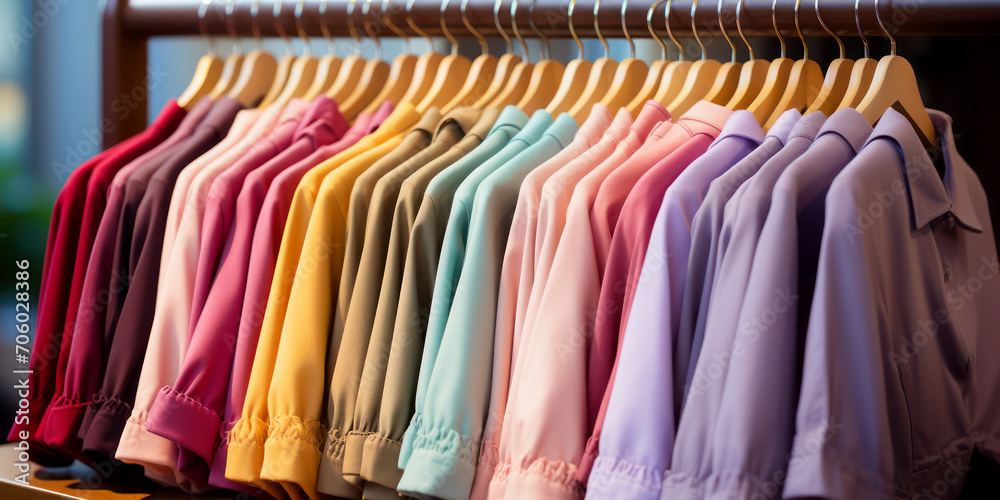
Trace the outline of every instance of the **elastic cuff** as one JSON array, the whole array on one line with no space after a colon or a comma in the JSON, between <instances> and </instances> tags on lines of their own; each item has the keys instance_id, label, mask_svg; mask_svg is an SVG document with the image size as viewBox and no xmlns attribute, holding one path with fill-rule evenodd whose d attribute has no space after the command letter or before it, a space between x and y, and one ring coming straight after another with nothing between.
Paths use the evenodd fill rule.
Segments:
<instances>
[{"instance_id":1,"label":"elastic cuff","mask_svg":"<svg viewBox=\"0 0 1000 500\"><path fill-rule=\"evenodd\" d=\"M360 474L362 478L370 483L375 483L395 490L403 473L397 466L399 458L401 443L377 434L371 434L365 440Z\"/></svg>"},{"instance_id":2,"label":"elastic cuff","mask_svg":"<svg viewBox=\"0 0 1000 500\"><path fill-rule=\"evenodd\" d=\"M661 497L682 500L703 500L705 497L705 485L704 480L686 472L676 471L667 471L664 476Z\"/></svg>"},{"instance_id":3,"label":"elastic cuff","mask_svg":"<svg viewBox=\"0 0 1000 500\"><path fill-rule=\"evenodd\" d=\"M89 428L85 429L87 434L83 437L83 452L96 454L101 456L110 457L114 456L118 446L120 438L131 412L131 405L115 397L109 398L99 394L87 410L88 416L92 415Z\"/></svg>"},{"instance_id":4,"label":"elastic cuff","mask_svg":"<svg viewBox=\"0 0 1000 500\"><path fill-rule=\"evenodd\" d=\"M490 484L499 462L499 444L491 440L484 439L481 444L477 467L472 487L470 500L484 500L491 497L490 490ZM495 498L505 498L505 496L497 490Z\"/></svg>"},{"instance_id":5,"label":"elastic cuff","mask_svg":"<svg viewBox=\"0 0 1000 500\"><path fill-rule=\"evenodd\" d=\"M255 418L238 420L230 434L230 438L227 456L227 463L225 471L225 477L230 480L249 484L253 484L260 480L260 473L264 457L264 444L266 440L267 423Z\"/></svg>"},{"instance_id":6,"label":"elastic cuff","mask_svg":"<svg viewBox=\"0 0 1000 500\"><path fill-rule=\"evenodd\" d=\"M599 454L599 442L600 434L595 432L588 440L583 454L574 478L586 488L595 462Z\"/></svg>"},{"instance_id":7,"label":"elastic cuff","mask_svg":"<svg viewBox=\"0 0 1000 500\"><path fill-rule=\"evenodd\" d=\"M43 443L51 447L59 449L84 462L88 460L82 452L82 441L77 435L90 402L80 403L64 399L52 405L48 411L48 421L43 439Z\"/></svg>"},{"instance_id":8,"label":"elastic cuff","mask_svg":"<svg viewBox=\"0 0 1000 500\"><path fill-rule=\"evenodd\" d=\"M151 432L169 440L201 457L208 464L212 463L219 428L222 420L215 412L189 397L167 386L159 391L150 409L146 428Z\"/></svg>"},{"instance_id":9,"label":"elastic cuff","mask_svg":"<svg viewBox=\"0 0 1000 500\"><path fill-rule=\"evenodd\" d=\"M624 498L639 500L656 500L660 498L664 471L655 469L626 459L606 456L599 456L594 462L587 487L588 494L593 494L598 498L605 498L609 499Z\"/></svg>"},{"instance_id":10,"label":"elastic cuff","mask_svg":"<svg viewBox=\"0 0 1000 500\"><path fill-rule=\"evenodd\" d=\"M433 497L448 500L463 500L469 497L476 467L469 461L463 460L451 454L442 454L432 449L415 447L400 480L397 489L401 494L421 498Z\"/></svg>"},{"instance_id":11,"label":"elastic cuff","mask_svg":"<svg viewBox=\"0 0 1000 500\"><path fill-rule=\"evenodd\" d=\"M225 472L227 460L228 445L223 445L219 449L211 466L208 482L211 486L235 491L247 494L257 498L264 498L269 496L266 491L254 485L249 485L232 481L225 477Z\"/></svg>"},{"instance_id":12,"label":"elastic cuff","mask_svg":"<svg viewBox=\"0 0 1000 500\"><path fill-rule=\"evenodd\" d=\"M362 491L351 482L347 481L343 475L345 437L341 434L339 429L334 429L327 435L327 442L321 459L316 487L319 492L339 497L355 499L362 499Z\"/></svg>"},{"instance_id":13,"label":"elastic cuff","mask_svg":"<svg viewBox=\"0 0 1000 500\"><path fill-rule=\"evenodd\" d=\"M269 426L270 434L264 446L264 458L259 476L264 480L297 485L309 498L316 499L317 470L320 462L319 440L317 436L321 431L321 424L313 419L304 421L294 416L273 417Z\"/></svg>"},{"instance_id":14,"label":"elastic cuff","mask_svg":"<svg viewBox=\"0 0 1000 500\"><path fill-rule=\"evenodd\" d=\"M503 487L508 498L547 500L545 499L582 500L585 489L574 479L577 470L574 464L560 460L551 460L544 457L540 457L525 465L502 464L498 466L493 478L493 482L506 483Z\"/></svg>"}]
</instances>

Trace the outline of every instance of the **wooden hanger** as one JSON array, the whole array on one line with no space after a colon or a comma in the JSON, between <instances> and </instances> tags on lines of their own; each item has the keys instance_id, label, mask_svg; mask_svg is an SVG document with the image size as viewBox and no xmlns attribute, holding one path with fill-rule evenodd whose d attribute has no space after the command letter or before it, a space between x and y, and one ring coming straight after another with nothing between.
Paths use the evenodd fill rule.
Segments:
<instances>
[{"instance_id":1,"label":"wooden hanger","mask_svg":"<svg viewBox=\"0 0 1000 500\"><path fill-rule=\"evenodd\" d=\"M225 22L229 36L234 40L234 50L225 60L223 65L221 74L215 86L210 90L209 97L214 100L229 94L235 85L244 61L244 55L242 49L242 45L235 30L233 15L235 8L235 0L228 0L225 13Z\"/></svg>"},{"instance_id":2,"label":"wooden hanger","mask_svg":"<svg viewBox=\"0 0 1000 500\"><path fill-rule=\"evenodd\" d=\"M667 52L665 43L655 30L652 23L652 18L656 8L667 0L657 0L650 8L647 12L646 18L647 28L652 37L656 40L661 49L661 55L659 59L651 63L644 82L640 89L633 98L625 107L632 116L636 116L646 101L653 97L659 85L665 71L673 62L666 59Z\"/></svg>"},{"instance_id":3,"label":"wooden hanger","mask_svg":"<svg viewBox=\"0 0 1000 500\"><path fill-rule=\"evenodd\" d=\"M778 30L776 20L776 0L772 1L772 23L781 46L781 57L773 60L770 64L763 88L760 93L747 109L754 115L758 122L763 126L773 112L788 86L789 79L794 61L786 57L787 49L785 41Z\"/></svg>"},{"instance_id":4,"label":"wooden hanger","mask_svg":"<svg viewBox=\"0 0 1000 500\"><path fill-rule=\"evenodd\" d=\"M360 56L361 46L361 40L354 25L353 14L356 0L351 0L348 6L348 28L355 45L355 53L345 58L337 78L325 94L332 99L342 108L344 103L361 84L365 71L374 72L376 67L368 67L368 62Z\"/></svg>"},{"instance_id":5,"label":"wooden hanger","mask_svg":"<svg viewBox=\"0 0 1000 500\"><path fill-rule=\"evenodd\" d=\"M798 13L800 0L796 0L795 7L795 19L796 29L803 47L803 59L794 62L789 77L788 86L764 125L764 129L769 129L779 118L784 111L791 109L803 110L814 100L823 84L823 74L818 64L808 58L808 49L799 26L799 20Z\"/></svg>"},{"instance_id":6,"label":"wooden hanger","mask_svg":"<svg viewBox=\"0 0 1000 500\"><path fill-rule=\"evenodd\" d=\"M343 114L352 119L374 100L377 95L385 88L390 71L390 66L381 59L381 41L374 33L366 19L364 25L367 33L375 41L376 47L375 57L368 61L365 66L358 85L354 90L343 102L341 106ZM366 0L362 10L366 18L372 0Z\"/></svg>"},{"instance_id":7,"label":"wooden hanger","mask_svg":"<svg viewBox=\"0 0 1000 500\"><path fill-rule=\"evenodd\" d=\"M842 41L825 23L819 9L819 0L815 0L815 11L818 19L823 28L837 41L840 51L840 57L831 62L827 70L823 85L815 99L806 110L806 114L817 111L821 112L828 116L835 112L846 94L854 61L845 58L846 51Z\"/></svg>"},{"instance_id":8,"label":"wooden hanger","mask_svg":"<svg viewBox=\"0 0 1000 500\"><path fill-rule=\"evenodd\" d=\"M197 64L191 81L186 89L177 100L179 106L188 110L192 108L197 101L206 96L212 91L222 73L223 61L217 56L215 39L210 37L210 49L209 53L201 57ZM204 22L204 17L211 0L204 0L198 9L199 26L203 36L208 35Z\"/></svg>"},{"instance_id":9,"label":"wooden hanger","mask_svg":"<svg viewBox=\"0 0 1000 500\"><path fill-rule=\"evenodd\" d=\"M741 19L743 0L737 2L737 11L736 22L739 35L748 49L749 55L749 60L741 66L740 75L735 92L725 106L732 110L740 110L747 109L760 93L763 87L770 66L767 61L756 59L752 47L742 30Z\"/></svg>"},{"instance_id":10,"label":"wooden hanger","mask_svg":"<svg viewBox=\"0 0 1000 500\"><path fill-rule=\"evenodd\" d=\"M659 86L652 99L665 106L673 101L680 92L693 64L691 61L684 61L683 49L673 34L670 25L670 16L672 4L672 0L668 0L664 15L667 34L678 50L678 61L666 68Z\"/></svg>"},{"instance_id":11,"label":"wooden hanger","mask_svg":"<svg viewBox=\"0 0 1000 500\"><path fill-rule=\"evenodd\" d=\"M442 112L446 113L459 106L469 106L476 102L489 87L496 74L498 59L494 56L490 55L487 41L481 34L469 21L466 12L467 5L469 0L462 0L460 11L463 22L467 28L480 43L482 53L472 61L469 73L464 84L457 94L442 108Z\"/></svg>"},{"instance_id":12,"label":"wooden hanger","mask_svg":"<svg viewBox=\"0 0 1000 500\"><path fill-rule=\"evenodd\" d=\"M610 87L600 102L614 113L620 108L629 104L638 94L649 73L649 68L644 61L635 58L635 45L627 29L625 18L628 1L624 0L621 7L621 23L624 35L630 46L630 57L620 62L614 76ZM586 119L586 114L581 118ZM585 111L589 113L589 109Z\"/></svg>"},{"instance_id":13,"label":"wooden hanger","mask_svg":"<svg viewBox=\"0 0 1000 500\"><path fill-rule=\"evenodd\" d=\"M858 31L864 46L864 58L857 60L853 66L847 89L838 109L855 108L859 105L868 91L874 78L876 68L878 64L877 60L870 58L870 48L866 37L864 36L860 21L859 10L860 0L855 0L855 18Z\"/></svg>"},{"instance_id":14,"label":"wooden hanger","mask_svg":"<svg viewBox=\"0 0 1000 500\"><path fill-rule=\"evenodd\" d=\"M736 56L735 47L723 23L722 16L722 12L723 0L718 0L717 9L719 27L723 35L731 49L731 60L721 65L715 80L711 88L704 98L704 100L720 105L725 105L733 96L737 87L740 75L742 64L737 62Z\"/></svg>"},{"instance_id":15,"label":"wooden hanger","mask_svg":"<svg viewBox=\"0 0 1000 500\"><path fill-rule=\"evenodd\" d=\"M412 54L409 37L393 23L387 14L389 10L389 0L384 0L381 9L381 19L393 32L404 39L404 52L396 57L390 67L386 82L378 93L366 106L365 110L370 107L378 106L387 101L398 105L413 81L415 69L419 58ZM353 120L361 110L352 109L353 113L349 115Z\"/></svg>"},{"instance_id":16,"label":"wooden hanger","mask_svg":"<svg viewBox=\"0 0 1000 500\"><path fill-rule=\"evenodd\" d=\"M534 69L534 64L530 62L530 57L527 44L520 33L516 19L517 0L513 0L511 8L511 20L512 30L521 45L524 52L524 60L517 64L501 91L486 107L497 108L502 108L508 105L513 105L525 97Z\"/></svg>"},{"instance_id":17,"label":"wooden hanger","mask_svg":"<svg viewBox=\"0 0 1000 500\"><path fill-rule=\"evenodd\" d=\"M875 124L890 106L908 118L926 145L935 145L936 133L932 121L923 104L913 69L906 59L896 55L896 41L882 23L878 7L878 0L875 0L876 17L880 27L891 42L891 53L879 61L873 82L863 101L856 108L870 124Z\"/></svg>"},{"instance_id":18,"label":"wooden hanger","mask_svg":"<svg viewBox=\"0 0 1000 500\"><path fill-rule=\"evenodd\" d=\"M671 116L679 118L693 105L704 98L712 88L722 64L712 59L707 59L705 47L697 33L696 18L697 0L693 0L691 11L691 25L695 39L700 47L702 56L700 60L694 62L682 88L680 92L666 107Z\"/></svg>"},{"instance_id":19,"label":"wooden hanger","mask_svg":"<svg viewBox=\"0 0 1000 500\"><path fill-rule=\"evenodd\" d=\"M241 103L247 109L258 105L271 87L277 70L277 61L268 53L258 48L247 54L238 72L238 77L227 95ZM261 38L257 18L259 7L259 0L255 0L251 5L251 25L254 38L259 42Z\"/></svg>"},{"instance_id":20,"label":"wooden hanger","mask_svg":"<svg viewBox=\"0 0 1000 500\"><path fill-rule=\"evenodd\" d=\"M515 53L512 41L499 19L499 13L502 6L502 1L498 0L494 2L493 19L498 32L505 41L507 49L506 53L499 58L495 75L487 88L471 105L481 109L486 109L504 92L512 78L518 78L512 85L521 85L520 80L524 75L523 59Z\"/></svg>"},{"instance_id":21,"label":"wooden hanger","mask_svg":"<svg viewBox=\"0 0 1000 500\"><path fill-rule=\"evenodd\" d=\"M309 38L302 26L301 15L304 8L305 0L301 0L296 6L295 15L297 32L303 43L303 52L293 63L288 79L282 91L272 104L283 108L292 98L302 98L310 88L315 80L319 60L312 56ZM284 34L283 27L280 34Z\"/></svg>"},{"instance_id":22,"label":"wooden hanger","mask_svg":"<svg viewBox=\"0 0 1000 500\"><path fill-rule=\"evenodd\" d=\"M410 12L414 0L410 0L406 5L407 24L427 41L429 51L418 57L411 82L406 91L397 104L397 106L406 104L416 106L423 97L427 95L434 81L444 56L434 50L432 38L417 25L413 22ZM381 103L373 101L364 111L373 113L377 110Z\"/></svg>"},{"instance_id":23,"label":"wooden hanger","mask_svg":"<svg viewBox=\"0 0 1000 500\"><path fill-rule=\"evenodd\" d=\"M586 86L587 80L593 64L584 59L583 45L576 33L573 22L573 16L576 0L571 0L567 12L569 32L579 48L578 57L567 64L558 88L552 99L544 109L554 116L564 112L568 112L579 98Z\"/></svg>"},{"instance_id":24,"label":"wooden hanger","mask_svg":"<svg viewBox=\"0 0 1000 500\"><path fill-rule=\"evenodd\" d=\"M335 43L327 25L325 14L328 2L328 0L322 0L318 9L318 15L322 32L327 41L328 47L328 53L320 58L319 58L315 77L310 87L302 98L308 101L311 101L332 87L338 76L343 60L337 57Z\"/></svg>"},{"instance_id":25,"label":"wooden hanger","mask_svg":"<svg viewBox=\"0 0 1000 500\"><path fill-rule=\"evenodd\" d=\"M285 42L286 46L286 53L278 62L277 68L271 86L257 107L263 109L275 102L284 90L289 81L292 72L292 68L296 61L290 41L281 24L280 19L280 13L282 4L282 0L274 0L274 5L272 12L277 32ZM292 84L295 85L302 83L298 80Z\"/></svg>"},{"instance_id":26,"label":"wooden hanger","mask_svg":"<svg viewBox=\"0 0 1000 500\"><path fill-rule=\"evenodd\" d=\"M608 44L600 30L598 19L600 0L595 0L593 15L595 31L605 50L605 55L595 61L588 76L587 83L579 98L573 105L569 112L578 123L582 123L591 110L592 105L596 103L606 94L614 78L619 63L615 60L610 58L610 52Z\"/></svg>"},{"instance_id":27,"label":"wooden hanger","mask_svg":"<svg viewBox=\"0 0 1000 500\"><path fill-rule=\"evenodd\" d=\"M421 113L432 107L442 108L460 90L471 68L471 62L466 58L458 54L458 43L448 28L445 20L446 8L449 0L443 0L442 4L440 21L442 29L452 46L451 54L444 57L433 82L428 92L419 102L416 110Z\"/></svg>"},{"instance_id":28,"label":"wooden hanger","mask_svg":"<svg viewBox=\"0 0 1000 500\"><path fill-rule=\"evenodd\" d=\"M521 110L529 114L544 107L551 102L558 91L560 82L566 69L561 63L550 58L550 45L548 40L535 25L530 15L534 5L534 0L529 11L529 24L542 43L542 59L536 63L526 90L523 97L516 105Z\"/></svg>"}]
</instances>

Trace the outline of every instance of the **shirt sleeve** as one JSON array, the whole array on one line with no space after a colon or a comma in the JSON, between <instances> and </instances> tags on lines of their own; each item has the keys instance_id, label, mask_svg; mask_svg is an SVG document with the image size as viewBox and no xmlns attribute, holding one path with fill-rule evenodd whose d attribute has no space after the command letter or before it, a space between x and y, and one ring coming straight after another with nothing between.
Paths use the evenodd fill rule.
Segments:
<instances>
[{"instance_id":1,"label":"shirt sleeve","mask_svg":"<svg viewBox=\"0 0 1000 500\"><path fill-rule=\"evenodd\" d=\"M678 210L664 210L669 204L664 202L655 220L624 334L618 366L613 382L600 438L599 454L588 482L587 498L659 499L664 473L670 468L677 423L672 398L684 381L675 379L672 361L679 321L680 302L691 245L691 214Z\"/></svg>"},{"instance_id":2,"label":"shirt sleeve","mask_svg":"<svg viewBox=\"0 0 1000 500\"><path fill-rule=\"evenodd\" d=\"M887 360L880 333L887 327L880 315L880 293L874 280L880 276L877 238L859 237L847 229L859 227L856 207L869 205L855 197L847 183L834 182L827 198L849 200L844 209L828 212L824 226L815 293L812 302L806 338L801 390L796 418L795 433L783 494L783 498L844 498L871 499L892 497L896 491L892 480L906 471L895 470L891 438L895 433L890 424L888 404L905 405L896 364ZM867 193L876 188L865 185L862 189Z\"/></svg>"},{"instance_id":3,"label":"shirt sleeve","mask_svg":"<svg viewBox=\"0 0 1000 500\"><path fill-rule=\"evenodd\" d=\"M405 494L419 494L451 499L467 499L472 486L490 393L497 293L502 254L510 224L505 207L516 194L497 180L488 178L479 186L472 209L469 233L470 251L463 263L454 294L454 300L444 328L428 385L422 421L416 430L412 453L399 484L399 490Z\"/></svg>"}]
</instances>

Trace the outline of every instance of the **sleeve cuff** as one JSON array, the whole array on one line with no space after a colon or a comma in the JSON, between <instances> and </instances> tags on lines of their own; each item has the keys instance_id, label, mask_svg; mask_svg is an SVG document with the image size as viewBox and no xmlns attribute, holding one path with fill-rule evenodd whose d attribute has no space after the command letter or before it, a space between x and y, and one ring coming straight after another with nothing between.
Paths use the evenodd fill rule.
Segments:
<instances>
[{"instance_id":1,"label":"sleeve cuff","mask_svg":"<svg viewBox=\"0 0 1000 500\"><path fill-rule=\"evenodd\" d=\"M464 500L469 496L476 467L469 461L463 460L451 454L444 454L433 449L415 447L396 489L403 495L419 498L440 498L446 500Z\"/></svg>"},{"instance_id":2,"label":"sleeve cuff","mask_svg":"<svg viewBox=\"0 0 1000 500\"><path fill-rule=\"evenodd\" d=\"M260 481L260 473L264 458L264 444L267 438L268 426L266 422L256 418L240 418L230 432L225 477L230 480L247 484L253 484Z\"/></svg>"},{"instance_id":3,"label":"sleeve cuff","mask_svg":"<svg viewBox=\"0 0 1000 500\"><path fill-rule=\"evenodd\" d=\"M124 462L143 466L146 476L159 483L169 486L180 486L179 475L175 469L177 457L176 448L172 443L147 431L144 425L147 417L146 413L140 410L128 420L123 430L115 458Z\"/></svg>"},{"instance_id":4,"label":"sleeve cuff","mask_svg":"<svg viewBox=\"0 0 1000 500\"><path fill-rule=\"evenodd\" d=\"M501 486L506 497L530 500L578 500L584 498L584 489L580 483L575 480L577 469L575 465L561 460L551 460L543 457L534 460L525 468L509 464L505 464L498 467L491 484L491 490Z\"/></svg>"},{"instance_id":5,"label":"sleeve cuff","mask_svg":"<svg viewBox=\"0 0 1000 500\"><path fill-rule=\"evenodd\" d=\"M260 473L261 480L297 485L310 498L316 498L317 472L320 463L321 423L314 420L303 420L295 416L274 416L269 423L270 434L264 445L264 457Z\"/></svg>"},{"instance_id":6,"label":"sleeve cuff","mask_svg":"<svg viewBox=\"0 0 1000 500\"><path fill-rule=\"evenodd\" d=\"M397 465L400 451L401 443L377 434L371 434L365 440L360 474L363 480L390 488L395 491L403 472Z\"/></svg>"},{"instance_id":7,"label":"sleeve cuff","mask_svg":"<svg viewBox=\"0 0 1000 500\"><path fill-rule=\"evenodd\" d=\"M606 456L599 456L594 462L587 487L588 497L610 499L659 500L662 488L664 471L625 459Z\"/></svg>"},{"instance_id":8,"label":"sleeve cuff","mask_svg":"<svg viewBox=\"0 0 1000 500\"><path fill-rule=\"evenodd\" d=\"M161 436L198 455L210 466L213 461L221 419L217 414L194 399L168 386L161 389L151 407L146 427L151 433Z\"/></svg>"},{"instance_id":9,"label":"sleeve cuff","mask_svg":"<svg viewBox=\"0 0 1000 500\"><path fill-rule=\"evenodd\" d=\"M892 484L883 480L876 474L859 468L835 455L830 449L815 450L814 443L819 442L814 434L801 434L796 437L788 468L787 479L784 486L784 498L814 497L835 498L850 498L860 500L882 500L888 498L895 498L896 491Z\"/></svg>"},{"instance_id":10,"label":"sleeve cuff","mask_svg":"<svg viewBox=\"0 0 1000 500\"><path fill-rule=\"evenodd\" d=\"M362 490L344 478L344 458L346 439L338 429L332 429L327 436L327 440L321 460L316 487L319 492L338 497L360 499Z\"/></svg>"},{"instance_id":11,"label":"sleeve cuff","mask_svg":"<svg viewBox=\"0 0 1000 500\"><path fill-rule=\"evenodd\" d=\"M60 399L51 405L48 411L48 418L43 443L51 447L60 449L82 461L89 460L82 454L82 441L77 435L80 428L86 411L90 402L81 403L64 398Z\"/></svg>"},{"instance_id":12,"label":"sleeve cuff","mask_svg":"<svg viewBox=\"0 0 1000 500\"><path fill-rule=\"evenodd\" d=\"M348 481L360 488L364 485L360 477L361 466L363 458L364 447L367 437L372 433L367 431L352 431L347 434L344 445L343 464L343 473Z\"/></svg>"},{"instance_id":13,"label":"sleeve cuff","mask_svg":"<svg viewBox=\"0 0 1000 500\"><path fill-rule=\"evenodd\" d=\"M98 394L88 409L84 418L85 422L89 420L89 427L80 430L80 436L83 440L83 449L85 453L90 453L103 457L114 457L119 441L131 411L131 405L115 397L108 397Z\"/></svg>"}]
</instances>

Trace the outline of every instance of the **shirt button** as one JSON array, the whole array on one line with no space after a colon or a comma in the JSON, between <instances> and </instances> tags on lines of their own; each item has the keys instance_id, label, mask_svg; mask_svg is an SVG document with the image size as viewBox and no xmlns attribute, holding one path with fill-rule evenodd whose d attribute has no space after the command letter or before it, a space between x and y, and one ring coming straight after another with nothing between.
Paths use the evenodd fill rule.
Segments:
<instances>
[{"instance_id":1,"label":"shirt button","mask_svg":"<svg viewBox=\"0 0 1000 500\"><path fill-rule=\"evenodd\" d=\"M944 270L944 278L946 283L949 282L952 276L952 271L951 273L950 267L945 267Z\"/></svg>"},{"instance_id":2,"label":"shirt button","mask_svg":"<svg viewBox=\"0 0 1000 500\"><path fill-rule=\"evenodd\" d=\"M967 360L966 367L967 372L970 373L972 372L975 366L975 361L974 356L970 355Z\"/></svg>"}]
</instances>

